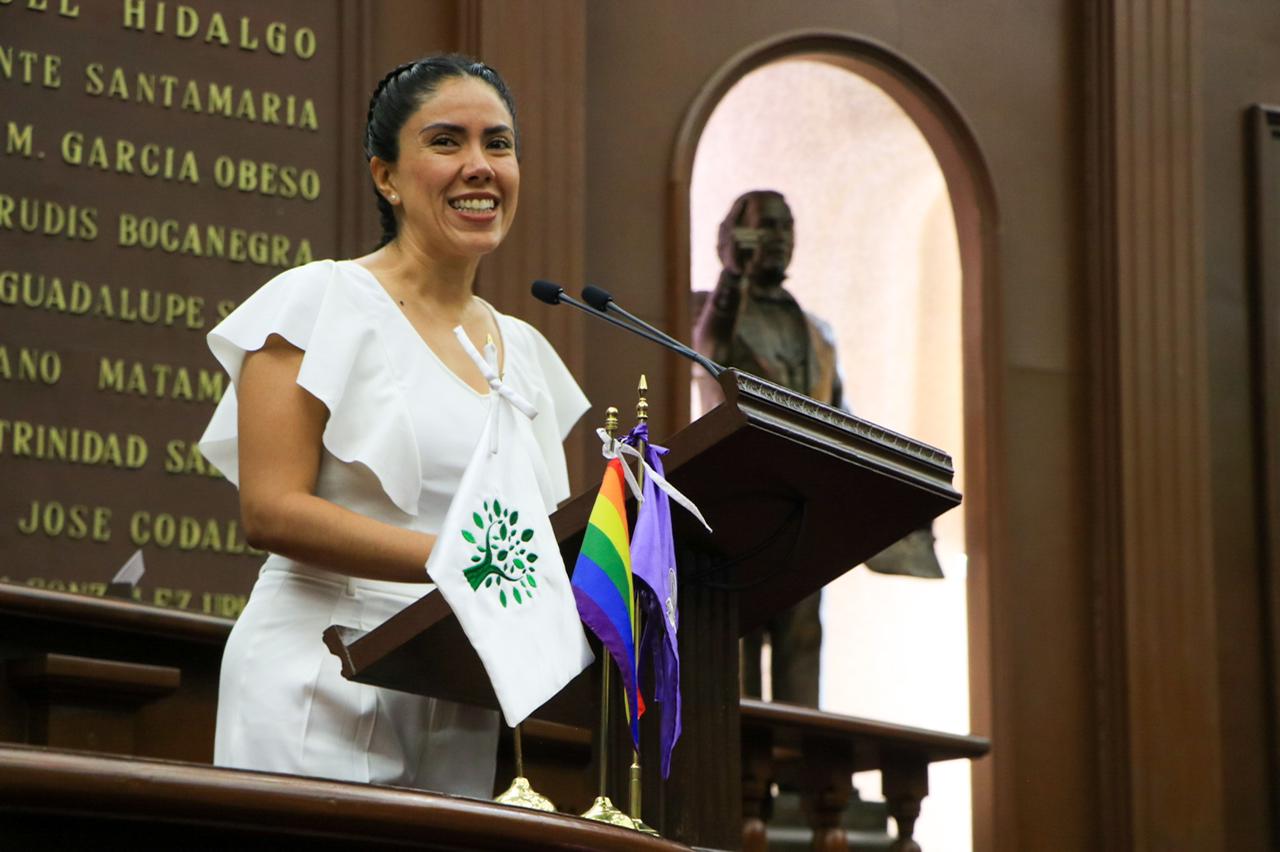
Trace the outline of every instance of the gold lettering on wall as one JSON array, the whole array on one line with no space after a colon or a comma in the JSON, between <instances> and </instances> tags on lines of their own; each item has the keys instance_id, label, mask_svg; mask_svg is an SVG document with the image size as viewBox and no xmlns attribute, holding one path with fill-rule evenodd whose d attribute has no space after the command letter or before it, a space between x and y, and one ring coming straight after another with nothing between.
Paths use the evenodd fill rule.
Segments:
<instances>
[{"instance_id":1,"label":"gold lettering on wall","mask_svg":"<svg viewBox=\"0 0 1280 852\"><path fill-rule=\"evenodd\" d=\"M186 551L206 551L239 555L244 554L261 555L263 552L249 546L245 540L238 521L233 519L199 518L162 512L154 513L143 509L132 513L129 523L130 542L139 547L149 546Z\"/></svg>"},{"instance_id":2,"label":"gold lettering on wall","mask_svg":"<svg viewBox=\"0 0 1280 852\"><path fill-rule=\"evenodd\" d=\"M148 546L190 552L208 552L260 556L264 553L247 545L237 519L201 518L138 509L131 514L128 525L130 541L136 547ZM32 500L16 521L16 529L24 536L39 535L50 538L65 538L75 541L110 542L112 535L112 509L106 506L92 506L84 504L68 504L55 500Z\"/></svg>"},{"instance_id":3,"label":"gold lettering on wall","mask_svg":"<svg viewBox=\"0 0 1280 852\"><path fill-rule=\"evenodd\" d=\"M145 465L149 454L148 444L142 436L132 433L123 435L113 432L102 432L78 427L56 426L20 420L0 420L0 454L44 461L58 461L75 464L94 465L136 470Z\"/></svg>"},{"instance_id":4,"label":"gold lettering on wall","mask_svg":"<svg viewBox=\"0 0 1280 852\"><path fill-rule=\"evenodd\" d=\"M204 458L198 447L197 443L178 439L173 439L166 443L165 453L164 468L167 473L183 475L195 475L216 478L223 478L222 473Z\"/></svg>"},{"instance_id":5,"label":"gold lettering on wall","mask_svg":"<svg viewBox=\"0 0 1280 852\"><path fill-rule=\"evenodd\" d=\"M81 280L64 281L59 277L25 271L0 270L0 305L133 323L199 330L206 328L204 297L157 290L104 285L92 286Z\"/></svg>"},{"instance_id":6,"label":"gold lettering on wall","mask_svg":"<svg viewBox=\"0 0 1280 852\"><path fill-rule=\"evenodd\" d=\"M63 162L72 166L80 166L123 174L137 174L147 177L195 184L199 184L199 170L196 158L192 151L153 143L138 144L126 139L109 140L100 136L87 137L81 132L72 130L64 133L61 140L60 151Z\"/></svg>"},{"instance_id":7,"label":"gold lettering on wall","mask_svg":"<svg viewBox=\"0 0 1280 852\"><path fill-rule=\"evenodd\" d=\"M30 158L34 157L33 125L29 124L20 125L16 122L9 121L6 126L4 155L11 156L15 155L25 158Z\"/></svg>"},{"instance_id":8,"label":"gold lettering on wall","mask_svg":"<svg viewBox=\"0 0 1280 852\"><path fill-rule=\"evenodd\" d=\"M214 163L214 181L219 188L226 189L235 188L241 192L252 193L289 199L300 197L308 201L315 201L320 195L320 177L317 171L309 168L300 170L294 166L283 166L265 161L259 162L247 159L235 160L226 156L218 156Z\"/></svg>"},{"instance_id":9,"label":"gold lettering on wall","mask_svg":"<svg viewBox=\"0 0 1280 852\"><path fill-rule=\"evenodd\" d=\"M82 504L65 505L58 501L46 501L32 500L29 508L17 521L17 530L24 535L42 535L49 538L64 537L73 540L88 540L101 543L111 540L111 509L105 506L89 506Z\"/></svg>"},{"instance_id":10,"label":"gold lettering on wall","mask_svg":"<svg viewBox=\"0 0 1280 852\"><path fill-rule=\"evenodd\" d=\"M16 580L6 576L0 576L0 582L9 583L17 582L32 588L38 588L53 591L76 593L100 597L106 596L107 583L99 581L67 580L60 578L30 577L22 581ZM140 595L135 593L134 600L141 600Z\"/></svg>"},{"instance_id":11,"label":"gold lettering on wall","mask_svg":"<svg viewBox=\"0 0 1280 852\"><path fill-rule=\"evenodd\" d=\"M223 592L202 592L198 594L190 589L161 586L133 586L130 596L133 600L163 607L185 609L234 620L242 612L247 602L247 595ZM0 574L0 583L18 583L32 588L102 597L106 595L108 583L100 581L54 578L48 578L40 576L18 579Z\"/></svg>"},{"instance_id":12,"label":"gold lettering on wall","mask_svg":"<svg viewBox=\"0 0 1280 852\"><path fill-rule=\"evenodd\" d=\"M0 547L8 547L17 583L102 596L112 574L136 547L145 551L152 586L135 587L134 600L234 619L244 607L250 575L265 554L247 544L225 476L200 453L195 437L232 384L201 338L271 274L313 261L315 239L324 253L339 229L333 209L334 167L342 149L319 136L319 113L329 121L342 101L336 67L314 61L321 38L332 54L342 18L323 4L235 4L202 0L0 0L0 121L0 240L15 244L0 260L0 385L13 398L0 415L0 480L11 485ZM213 564L234 569L223 573L204 570Z\"/></svg>"},{"instance_id":13,"label":"gold lettering on wall","mask_svg":"<svg viewBox=\"0 0 1280 852\"><path fill-rule=\"evenodd\" d=\"M167 3L162 0L123 0L123 28L137 31L170 34L179 39L226 47L234 45L242 50L253 52L262 49L276 56L290 55L305 60L313 58L317 48L316 32L308 27L298 27L291 32L287 24L274 20L263 27L248 16L240 16L230 28L222 13L215 11L202 16L198 10L183 4Z\"/></svg>"},{"instance_id":14,"label":"gold lettering on wall","mask_svg":"<svg viewBox=\"0 0 1280 852\"><path fill-rule=\"evenodd\" d=\"M249 546L236 519L203 518L137 509L131 514L128 526L131 543L138 547L148 546L191 552L197 551L258 556L264 552ZM46 537L108 542L112 535L111 521L112 511L109 507L80 504L68 504L55 500L32 500L16 521L16 528L23 536L42 535Z\"/></svg>"},{"instance_id":15,"label":"gold lettering on wall","mask_svg":"<svg viewBox=\"0 0 1280 852\"><path fill-rule=\"evenodd\" d=\"M54 54L43 54L29 50L19 50L11 46L0 45L0 79L19 82L26 86L36 84L49 89L61 88L61 56Z\"/></svg>"},{"instance_id":16,"label":"gold lettering on wall","mask_svg":"<svg viewBox=\"0 0 1280 852\"><path fill-rule=\"evenodd\" d=\"M97 390L119 394L191 402L204 402L217 403L223 395L226 376L221 369L190 368L162 363L151 363L99 356Z\"/></svg>"},{"instance_id":17,"label":"gold lettering on wall","mask_svg":"<svg viewBox=\"0 0 1280 852\"><path fill-rule=\"evenodd\" d=\"M288 268L314 260L310 241L304 237L295 244L288 236L217 225L202 225L121 212L118 219L117 245L191 256L227 260L232 262Z\"/></svg>"},{"instance_id":18,"label":"gold lettering on wall","mask_svg":"<svg viewBox=\"0 0 1280 852\"><path fill-rule=\"evenodd\" d=\"M270 91L260 91L212 82L202 84L195 80L185 80L175 75L140 71L130 72L121 67L108 67L101 63L93 62L86 65L84 71L84 90L87 95L169 109L176 108L186 112L213 115L245 122L313 131L318 131L317 109L313 99Z\"/></svg>"},{"instance_id":19,"label":"gold lettering on wall","mask_svg":"<svg viewBox=\"0 0 1280 852\"><path fill-rule=\"evenodd\" d=\"M71 204L63 204L45 199L18 197L0 193L0 229L77 240L91 241L96 239L98 234L98 208Z\"/></svg>"},{"instance_id":20,"label":"gold lettering on wall","mask_svg":"<svg viewBox=\"0 0 1280 852\"><path fill-rule=\"evenodd\" d=\"M79 4L74 0L58 0L56 11L58 16L66 18L78 18L80 13ZM28 11L39 12L50 11L49 0L25 0L20 5ZM0 7L15 5L14 0L0 0Z\"/></svg>"},{"instance_id":21,"label":"gold lettering on wall","mask_svg":"<svg viewBox=\"0 0 1280 852\"><path fill-rule=\"evenodd\" d=\"M62 364L60 355L55 351L24 347L11 348L0 343L0 380L45 384L51 386L58 382L62 373Z\"/></svg>"},{"instance_id":22,"label":"gold lettering on wall","mask_svg":"<svg viewBox=\"0 0 1280 852\"><path fill-rule=\"evenodd\" d=\"M247 602L247 596L223 593L214 593L206 592L201 595L201 611L207 614L215 615L226 618L237 618L244 608Z\"/></svg>"}]
</instances>

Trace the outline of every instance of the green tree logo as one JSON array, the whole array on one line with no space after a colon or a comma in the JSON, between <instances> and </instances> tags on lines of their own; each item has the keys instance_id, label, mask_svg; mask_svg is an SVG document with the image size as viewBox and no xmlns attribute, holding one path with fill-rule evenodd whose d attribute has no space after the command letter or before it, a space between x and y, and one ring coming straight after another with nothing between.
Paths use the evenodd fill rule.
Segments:
<instances>
[{"instance_id":1,"label":"green tree logo","mask_svg":"<svg viewBox=\"0 0 1280 852\"><path fill-rule=\"evenodd\" d=\"M474 591L479 591L481 587L497 589L499 602L505 609L508 605L508 587L516 605L531 599L537 586L535 563L539 556L528 547L535 533L532 528L520 529L517 525L519 517L518 511L502 507L498 499L483 502L483 513L474 511L472 517L476 530L465 529L460 533L466 541L475 546L476 554L471 557L472 565L462 572Z\"/></svg>"}]
</instances>

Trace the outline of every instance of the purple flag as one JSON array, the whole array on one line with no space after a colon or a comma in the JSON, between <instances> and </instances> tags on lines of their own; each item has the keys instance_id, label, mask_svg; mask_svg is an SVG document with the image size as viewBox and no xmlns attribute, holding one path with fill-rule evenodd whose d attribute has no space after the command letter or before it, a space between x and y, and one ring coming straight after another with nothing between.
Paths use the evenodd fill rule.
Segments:
<instances>
[{"instance_id":1,"label":"purple flag","mask_svg":"<svg viewBox=\"0 0 1280 852\"><path fill-rule=\"evenodd\" d=\"M639 510L631 543L632 571L637 581L637 600L646 616L638 661L651 660L654 674L654 697L661 707L660 745L663 779L669 777L672 751L681 733L680 669L677 638L678 622L678 585L669 500L667 494L656 486L652 477L646 477L643 486L644 499ZM664 475L661 457L669 451L665 448L648 443L647 423L640 423L622 440L633 446L643 440L645 462L660 475Z\"/></svg>"}]
</instances>

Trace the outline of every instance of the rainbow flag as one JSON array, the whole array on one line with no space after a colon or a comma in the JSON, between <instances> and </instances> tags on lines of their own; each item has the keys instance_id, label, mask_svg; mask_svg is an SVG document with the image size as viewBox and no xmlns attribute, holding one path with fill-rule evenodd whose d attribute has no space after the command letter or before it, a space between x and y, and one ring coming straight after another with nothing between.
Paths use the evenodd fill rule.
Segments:
<instances>
[{"instance_id":1,"label":"rainbow flag","mask_svg":"<svg viewBox=\"0 0 1280 852\"><path fill-rule=\"evenodd\" d=\"M639 732L637 710L640 706L637 686L636 643L634 632L634 594L627 518L625 508L622 460L615 458L608 463L575 566L571 582L580 618L598 638L614 659L622 678L633 740L638 748Z\"/></svg>"}]
</instances>

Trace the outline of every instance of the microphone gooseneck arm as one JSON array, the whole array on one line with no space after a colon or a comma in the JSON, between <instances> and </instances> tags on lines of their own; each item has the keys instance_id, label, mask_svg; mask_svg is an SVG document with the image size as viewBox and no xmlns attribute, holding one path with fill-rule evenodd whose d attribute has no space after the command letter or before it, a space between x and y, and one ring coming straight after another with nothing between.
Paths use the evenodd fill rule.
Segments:
<instances>
[{"instance_id":1,"label":"microphone gooseneck arm","mask_svg":"<svg viewBox=\"0 0 1280 852\"><path fill-rule=\"evenodd\" d=\"M666 348L673 349L679 354L690 357L688 353L684 352L679 348L674 347L659 335L631 325L616 318L592 309L585 304L567 295L560 286L545 280L533 281L531 292L534 297L550 305L567 304L587 314L604 320L616 326Z\"/></svg>"},{"instance_id":2,"label":"microphone gooseneck arm","mask_svg":"<svg viewBox=\"0 0 1280 852\"><path fill-rule=\"evenodd\" d=\"M609 292L593 285L589 285L582 290L583 299L601 316L609 318L607 312L611 311L618 314L628 321L637 332L642 330L661 338L668 347L702 366L713 377L718 377L726 368L629 312L620 306Z\"/></svg>"}]
</instances>

